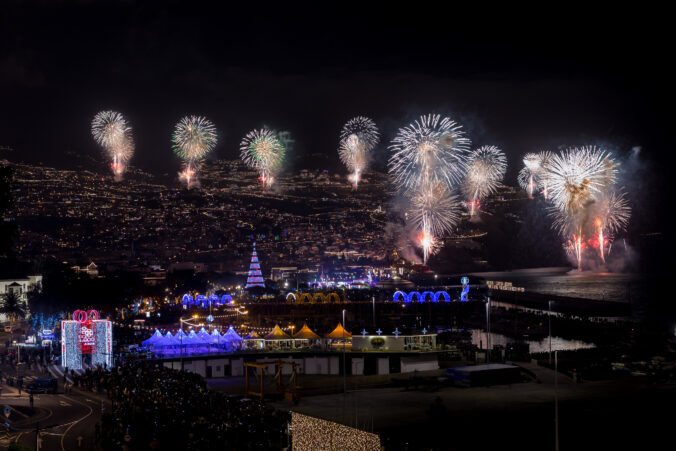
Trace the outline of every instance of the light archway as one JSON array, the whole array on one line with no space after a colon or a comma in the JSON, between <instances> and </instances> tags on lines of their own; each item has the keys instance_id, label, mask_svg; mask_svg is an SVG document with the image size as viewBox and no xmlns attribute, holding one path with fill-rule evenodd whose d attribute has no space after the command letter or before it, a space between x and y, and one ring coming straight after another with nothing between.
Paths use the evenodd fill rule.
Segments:
<instances>
[{"instance_id":1,"label":"light archway","mask_svg":"<svg viewBox=\"0 0 676 451\"><path fill-rule=\"evenodd\" d=\"M420 302L425 302L425 301L429 295L429 301L432 302L437 302L437 298L435 296L434 292L428 291L426 291L422 293Z\"/></svg>"},{"instance_id":2,"label":"light archway","mask_svg":"<svg viewBox=\"0 0 676 451\"><path fill-rule=\"evenodd\" d=\"M400 300L404 302L404 303L408 303L408 299L406 293L405 293L401 291L396 291L394 294L393 298L393 302L400 302Z\"/></svg>"},{"instance_id":3,"label":"light archway","mask_svg":"<svg viewBox=\"0 0 676 451\"><path fill-rule=\"evenodd\" d=\"M407 298L409 304L411 301L412 303L414 295L416 297L418 302L421 303L424 301L424 300L419 292L415 291L411 292L410 291Z\"/></svg>"},{"instance_id":4,"label":"light archway","mask_svg":"<svg viewBox=\"0 0 676 451\"><path fill-rule=\"evenodd\" d=\"M435 302L438 302L440 297L443 296L445 302L450 302L451 300L450 296L449 295L446 291L437 291L435 295Z\"/></svg>"}]
</instances>

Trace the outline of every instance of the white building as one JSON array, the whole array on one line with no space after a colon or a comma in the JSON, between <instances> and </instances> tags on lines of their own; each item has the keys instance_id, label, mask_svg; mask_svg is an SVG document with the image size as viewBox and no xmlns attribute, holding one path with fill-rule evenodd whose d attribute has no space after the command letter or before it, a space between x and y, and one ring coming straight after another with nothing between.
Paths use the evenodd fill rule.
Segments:
<instances>
[{"instance_id":1,"label":"white building","mask_svg":"<svg viewBox=\"0 0 676 451\"><path fill-rule=\"evenodd\" d=\"M25 303L27 309L28 294L30 291L35 290L42 291L42 275L30 275L25 278L4 279L0 279L0 302L3 302L6 293L13 292ZM5 314L0 314L0 323L8 320Z\"/></svg>"}]
</instances>

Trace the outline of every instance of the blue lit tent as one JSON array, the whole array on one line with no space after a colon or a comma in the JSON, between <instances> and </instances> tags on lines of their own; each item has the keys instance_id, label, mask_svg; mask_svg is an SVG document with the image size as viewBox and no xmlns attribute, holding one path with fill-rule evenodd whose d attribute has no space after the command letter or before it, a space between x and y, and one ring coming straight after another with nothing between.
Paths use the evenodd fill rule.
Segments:
<instances>
[{"instance_id":1,"label":"blue lit tent","mask_svg":"<svg viewBox=\"0 0 676 451\"><path fill-rule=\"evenodd\" d=\"M197 334L200 341L200 342L205 343L210 343L211 336L209 334L204 328L201 328L198 334Z\"/></svg>"},{"instance_id":2,"label":"blue lit tent","mask_svg":"<svg viewBox=\"0 0 676 451\"><path fill-rule=\"evenodd\" d=\"M185 347L188 343L187 335L185 333L182 329L179 329L176 333L172 338L172 343L179 351L180 353L180 348L181 346Z\"/></svg>"},{"instance_id":3,"label":"blue lit tent","mask_svg":"<svg viewBox=\"0 0 676 451\"><path fill-rule=\"evenodd\" d=\"M156 329L156 330L151 337L146 340L142 341L142 346L147 347L154 346L163 340L164 337L162 335L160 331Z\"/></svg>"},{"instance_id":4,"label":"blue lit tent","mask_svg":"<svg viewBox=\"0 0 676 451\"><path fill-rule=\"evenodd\" d=\"M218 330L214 328L210 336L210 340L209 342L213 345L217 345L220 343L221 335Z\"/></svg>"},{"instance_id":5,"label":"blue lit tent","mask_svg":"<svg viewBox=\"0 0 676 451\"><path fill-rule=\"evenodd\" d=\"M232 326L230 326L224 335L223 333L222 341L225 345L227 350L231 350L236 349L240 347L243 340L243 338L236 332Z\"/></svg>"},{"instance_id":6,"label":"blue lit tent","mask_svg":"<svg viewBox=\"0 0 676 451\"><path fill-rule=\"evenodd\" d=\"M225 338L226 338L231 341L236 342L242 341L243 339L234 329L231 325L223 336Z\"/></svg>"}]
</instances>

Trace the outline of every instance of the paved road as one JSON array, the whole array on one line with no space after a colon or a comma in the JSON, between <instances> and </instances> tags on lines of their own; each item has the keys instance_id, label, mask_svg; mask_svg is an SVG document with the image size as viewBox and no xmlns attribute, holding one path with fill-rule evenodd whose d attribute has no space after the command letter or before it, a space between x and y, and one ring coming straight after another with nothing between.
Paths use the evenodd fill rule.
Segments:
<instances>
[{"instance_id":1,"label":"paved road","mask_svg":"<svg viewBox=\"0 0 676 451\"><path fill-rule=\"evenodd\" d=\"M298 405L285 401L273 403L274 407L298 412L377 432L391 449L514 449L539 451L554 449L554 374L551 370L526 364L535 374L539 382L471 388L444 388L435 392L397 388L352 391L347 393L316 396L303 398ZM561 449L590 450L660 449L660 444L672 442L673 417L669 410L676 400L676 386L656 386L639 378L625 378L621 380L575 383L566 376L558 375L558 394ZM432 408L436 398L441 402L437 409Z\"/></svg>"},{"instance_id":2,"label":"paved road","mask_svg":"<svg viewBox=\"0 0 676 451\"><path fill-rule=\"evenodd\" d=\"M95 424L100 421L102 414L102 405L106 412L111 412L111 403L103 396L96 394L74 390L67 394L63 393L63 377L51 368L53 374L59 378L59 393L34 395L34 409L30 409L29 396L24 390L20 396L17 388L1 384L0 407L9 406L11 410L10 416L11 428L9 441L4 434L0 434L0 450L7 449L10 440L15 440L22 445L35 450L36 440L35 428L38 424L43 429L40 435L42 442L41 450L46 451L55 450L93 450ZM42 367L33 366L31 370L21 371L24 376L24 386L35 376L44 376ZM14 374L3 368L5 374Z\"/></svg>"},{"instance_id":3,"label":"paved road","mask_svg":"<svg viewBox=\"0 0 676 451\"><path fill-rule=\"evenodd\" d=\"M7 393L12 388L3 386L3 394L0 398L1 406L10 406L11 410L10 418L12 429L10 435L10 440L16 440L22 445L34 449L36 438L35 429L37 425L48 428L41 431L42 445L42 450L84 450L93 449L95 424L100 421L101 416L102 398L85 392L72 391L68 394L48 394L34 395L34 408L32 412L29 406L29 398L25 394L19 397L17 393ZM0 449L6 449L9 440L3 438L0 442ZM104 409L109 412L111 407L109 402L103 401ZM78 443L78 437L82 437L81 443Z\"/></svg>"}]
</instances>

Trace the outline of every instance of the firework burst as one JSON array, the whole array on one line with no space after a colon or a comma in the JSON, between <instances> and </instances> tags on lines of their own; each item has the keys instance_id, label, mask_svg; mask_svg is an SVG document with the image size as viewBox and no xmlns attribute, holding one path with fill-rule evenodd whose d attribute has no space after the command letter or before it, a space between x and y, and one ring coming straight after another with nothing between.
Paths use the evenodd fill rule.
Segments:
<instances>
[{"instance_id":1,"label":"firework burst","mask_svg":"<svg viewBox=\"0 0 676 451\"><path fill-rule=\"evenodd\" d=\"M606 250L612 243L613 238L615 234L626 229L631 215L631 211L624 193L619 194L611 191L603 193L594 204L592 213L594 218L593 226L596 233L599 255L602 261L605 262Z\"/></svg>"},{"instance_id":2,"label":"firework burst","mask_svg":"<svg viewBox=\"0 0 676 451\"><path fill-rule=\"evenodd\" d=\"M343 127L340 134L339 156L341 160L352 174L350 178L356 190L361 175L367 167L368 161L368 154L378 143L380 139L379 132L373 120L363 116L358 116L348 121Z\"/></svg>"},{"instance_id":3,"label":"firework burst","mask_svg":"<svg viewBox=\"0 0 676 451\"><path fill-rule=\"evenodd\" d=\"M436 243L435 237L451 231L456 225L459 219L460 202L458 196L451 194L443 184L439 183L427 189L421 188L410 198L410 207L407 216L419 232L419 240L423 249L424 261L432 254Z\"/></svg>"},{"instance_id":4,"label":"firework burst","mask_svg":"<svg viewBox=\"0 0 676 451\"><path fill-rule=\"evenodd\" d=\"M497 190L505 174L507 166L507 161L503 152L495 146L483 146L476 150L470 154L467 163L468 168L465 180L462 189L470 209L470 216L473 216L475 212L479 207L480 201Z\"/></svg>"},{"instance_id":5,"label":"firework burst","mask_svg":"<svg viewBox=\"0 0 676 451\"><path fill-rule=\"evenodd\" d=\"M437 115L425 115L405 127L401 128L389 147L392 152L388 165L389 172L394 185L399 192L411 200L411 206L418 212L410 215L420 229L420 244L423 250L425 264L435 242L435 235L449 230L454 222L452 218L446 221L439 215L432 213L441 199L446 205L446 215L453 211L457 203L450 193L461 182L466 170L470 144L469 139L465 137L460 125L448 118Z\"/></svg>"},{"instance_id":6,"label":"firework burst","mask_svg":"<svg viewBox=\"0 0 676 451\"><path fill-rule=\"evenodd\" d=\"M428 187L441 182L451 189L461 182L466 170L466 160L469 154L470 140L465 137L460 125L448 118L442 118L438 115L426 115L417 120L400 130L389 147L393 154L388 163L389 172L396 187L402 192L416 189L421 186Z\"/></svg>"},{"instance_id":7,"label":"firework burst","mask_svg":"<svg viewBox=\"0 0 676 451\"><path fill-rule=\"evenodd\" d=\"M190 188L198 183L197 178L198 168L201 161L217 144L217 131L215 126L206 118L197 116L185 116L176 124L172 138L172 146L174 153L182 159L184 168L179 174L179 178L186 183L186 187Z\"/></svg>"},{"instance_id":8,"label":"firework burst","mask_svg":"<svg viewBox=\"0 0 676 451\"><path fill-rule=\"evenodd\" d=\"M615 182L617 171L617 165L609 153L593 146L569 149L553 157L543 173L543 181L547 182L550 195L555 206L560 210L572 215L576 214L583 209L584 205Z\"/></svg>"},{"instance_id":9,"label":"firework burst","mask_svg":"<svg viewBox=\"0 0 676 451\"><path fill-rule=\"evenodd\" d=\"M518 175L518 182L521 188L525 190L531 199L537 186L541 170L539 154L531 153L527 153L523 158L524 167L520 171Z\"/></svg>"},{"instance_id":10,"label":"firework burst","mask_svg":"<svg viewBox=\"0 0 676 451\"><path fill-rule=\"evenodd\" d=\"M110 165L117 180L121 179L128 162L132 157L134 150L134 143L131 132L131 128L120 113L112 111L102 111L97 114L92 121L91 128L92 134L96 142L102 146L107 156L111 161Z\"/></svg>"},{"instance_id":11,"label":"firework burst","mask_svg":"<svg viewBox=\"0 0 676 451\"><path fill-rule=\"evenodd\" d=\"M254 130L250 132L245 136L240 145L240 151L242 160L250 167L259 171L260 175L260 179L264 188L271 186L282 165L286 151L285 140L281 139L278 133L263 127L261 130Z\"/></svg>"},{"instance_id":12,"label":"firework burst","mask_svg":"<svg viewBox=\"0 0 676 451\"><path fill-rule=\"evenodd\" d=\"M598 246L601 260L605 262L605 250L607 234L612 233L626 226L629 216L628 206L623 195L618 196L610 191L616 180L617 164L608 152L592 146L569 149L557 155L553 155L543 171L542 182L547 184L553 203L550 213L554 218L553 227L568 240L568 244L564 246L577 262L578 271L582 269L582 259L586 248ZM598 242L590 242L585 237L598 236Z\"/></svg>"}]
</instances>

